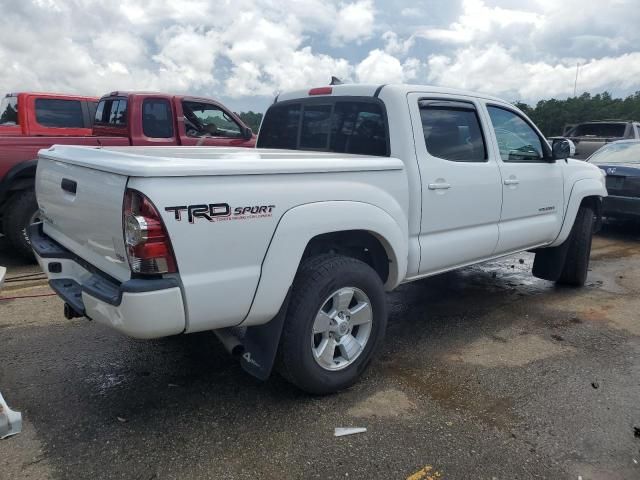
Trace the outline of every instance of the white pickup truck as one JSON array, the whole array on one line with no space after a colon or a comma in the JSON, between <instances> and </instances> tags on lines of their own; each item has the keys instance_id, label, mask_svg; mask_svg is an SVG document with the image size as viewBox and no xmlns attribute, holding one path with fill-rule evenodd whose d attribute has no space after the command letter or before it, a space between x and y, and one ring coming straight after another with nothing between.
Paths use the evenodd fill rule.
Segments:
<instances>
[{"instance_id":1,"label":"white pickup truck","mask_svg":"<svg viewBox=\"0 0 640 480\"><path fill-rule=\"evenodd\" d=\"M585 284L592 236L606 191L602 170L588 163L569 160L569 143L560 139L551 147L530 120L511 104L485 95L428 86L390 85L342 85L281 94L266 113L255 150L199 147L142 147L100 148L57 146L40 152L36 183L42 222L31 227L33 249L54 290L65 300L66 317L85 316L133 337L153 338L214 329L228 349L239 354L244 369L265 379L276 362L285 377L304 390L322 395L352 385L375 355L384 335L387 319L385 293L403 283L524 250L535 250L534 276L573 285Z\"/></svg>"}]
</instances>

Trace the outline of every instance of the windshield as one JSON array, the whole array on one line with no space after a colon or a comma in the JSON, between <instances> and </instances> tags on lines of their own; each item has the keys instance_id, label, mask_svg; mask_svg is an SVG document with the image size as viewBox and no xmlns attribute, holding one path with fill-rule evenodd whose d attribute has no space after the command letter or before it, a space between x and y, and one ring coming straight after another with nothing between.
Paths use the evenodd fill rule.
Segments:
<instances>
[{"instance_id":1,"label":"windshield","mask_svg":"<svg viewBox=\"0 0 640 480\"><path fill-rule=\"evenodd\" d=\"M0 103L0 125L18 125L18 111L17 96L7 96L2 99Z\"/></svg>"},{"instance_id":2,"label":"windshield","mask_svg":"<svg viewBox=\"0 0 640 480\"><path fill-rule=\"evenodd\" d=\"M581 137L585 136L598 137L616 137L620 138L624 137L626 126L624 123L589 123L576 126L573 130L569 132L568 136Z\"/></svg>"},{"instance_id":3,"label":"windshield","mask_svg":"<svg viewBox=\"0 0 640 480\"><path fill-rule=\"evenodd\" d=\"M640 142L622 142L609 144L596 151L588 160L589 162L597 164L640 164Z\"/></svg>"}]
</instances>

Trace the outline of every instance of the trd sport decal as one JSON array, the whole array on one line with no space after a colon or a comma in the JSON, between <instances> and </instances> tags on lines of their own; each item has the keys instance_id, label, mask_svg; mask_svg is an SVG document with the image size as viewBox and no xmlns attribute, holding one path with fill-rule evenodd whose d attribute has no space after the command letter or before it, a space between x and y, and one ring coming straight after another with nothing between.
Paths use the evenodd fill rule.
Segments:
<instances>
[{"instance_id":1,"label":"trd sport decal","mask_svg":"<svg viewBox=\"0 0 640 480\"><path fill-rule=\"evenodd\" d=\"M181 221L183 217L183 212L186 212L189 223L194 223L198 219L204 219L211 222L233 220L243 220L272 217L272 212L276 205L265 205L245 206L232 208L226 203L214 203L212 204L200 204L180 206L165 207L165 211L173 212L175 221Z\"/></svg>"}]
</instances>

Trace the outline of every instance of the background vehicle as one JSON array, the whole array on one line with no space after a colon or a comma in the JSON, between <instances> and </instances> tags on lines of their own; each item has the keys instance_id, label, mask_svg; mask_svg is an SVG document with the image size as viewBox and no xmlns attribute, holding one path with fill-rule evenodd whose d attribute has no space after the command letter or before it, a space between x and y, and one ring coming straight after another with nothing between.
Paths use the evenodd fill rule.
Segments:
<instances>
[{"instance_id":1,"label":"background vehicle","mask_svg":"<svg viewBox=\"0 0 640 480\"><path fill-rule=\"evenodd\" d=\"M607 175L606 184L609 195L603 202L603 216L613 218L640 219L640 140L625 140L608 144L598 150L587 161L601 168Z\"/></svg>"},{"instance_id":2,"label":"background vehicle","mask_svg":"<svg viewBox=\"0 0 640 480\"><path fill-rule=\"evenodd\" d=\"M8 125L0 126L0 131L15 132L0 135L0 232L5 234L14 248L24 255L32 255L26 227L37 218L37 205L33 188L38 150L57 144L100 146L151 145L198 145L254 147L255 135L235 114L219 103L211 99L155 93L113 92L100 99L96 107L92 99L59 96L43 97L31 96L5 97L2 104L2 115ZM18 109L18 125L14 124L16 104ZM86 128L70 128L80 124ZM95 118L92 130L88 129ZM46 123L47 127L37 126ZM23 130L26 124L30 129Z\"/></svg>"},{"instance_id":3,"label":"background vehicle","mask_svg":"<svg viewBox=\"0 0 640 480\"><path fill-rule=\"evenodd\" d=\"M94 97L47 93L34 93L25 92L7 94L0 102L0 136L84 136L91 135L93 120L98 99Z\"/></svg>"},{"instance_id":4,"label":"background vehicle","mask_svg":"<svg viewBox=\"0 0 640 480\"><path fill-rule=\"evenodd\" d=\"M593 121L578 124L570 127L565 130L564 136L573 141L576 147L576 152L573 158L585 159L605 144L615 141L625 139L640 139L640 123L632 121Z\"/></svg>"},{"instance_id":5,"label":"background vehicle","mask_svg":"<svg viewBox=\"0 0 640 480\"><path fill-rule=\"evenodd\" d=\"M231 351L242 351L242 367L260 378L268 377L277 352L282 373L299 387L313 393L329 393L353 384L375 355L384 335L387 318L385 294L399 284L523 250L536 250L535 276L573 285L584 285L587 273L592 233L605 191L603 172L588 163L568 159L569 142L557 141L552 149L537 129L517 108L496 98L443 88L399 85L340 85L282 94L265 114L256 149L93 149L59 146L41 152L36 181L43 222L32 228L34 249L51 285L66 302L66 316L87 316L134 337L149 338L214 329ZM235 326L247 327L242 339L233 336Z\"/></svg>"}]
</instances>

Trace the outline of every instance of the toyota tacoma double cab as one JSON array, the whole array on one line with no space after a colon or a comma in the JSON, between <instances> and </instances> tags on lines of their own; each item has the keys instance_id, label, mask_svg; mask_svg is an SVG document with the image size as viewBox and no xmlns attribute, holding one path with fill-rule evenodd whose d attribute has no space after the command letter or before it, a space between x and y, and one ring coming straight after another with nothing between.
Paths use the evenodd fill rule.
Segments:
<instances>
[{"instance_id":1,"label":"toyota tacoma double cab","mask_svg":"<svg viewBox=\"0 0 640 480\"><path fill-rule=\"evenodd\" d=\"M255 135L236 115L221 104L211 99L155 93L119 92L115 91L99 99L51 94L10 94L3 99L0 108L0 232L4 234L17 252L28 256L32 254L26 227L38 218L34 189L34 182L38 150L57 144L100 146L131 145L198 145L254 147Z\"/></svg>"},{"instance_id":2,"label":"toyota tacoma double cab","mask_svg":"<svg viewBox=\"0 0 640 480\"><path fill-rule=\"evenodd\" d=\"M395 85L339 85L283 94L267 109L254 151L234 148L198 149L164 147L100 148L57 146L40 151L36 185L42 221L32 227L34 251L52 286L64 301L66 317L85 316L132 337L154 338L213 329L229 351L237 354L244 369L263 380L276 364L286 378L308 393L325 394L351 386L376 355L387 326L386 293L407 282L526 250L536 251L533 275L563 284L584 285L587 274L592 236L606 191L602 170L585 162L569 160L569 143L560 139L550 146L536 127L519 109L499 99L475 93L425 86Z\"/></svg>"}]
</instances>

